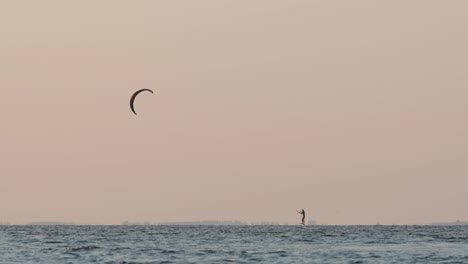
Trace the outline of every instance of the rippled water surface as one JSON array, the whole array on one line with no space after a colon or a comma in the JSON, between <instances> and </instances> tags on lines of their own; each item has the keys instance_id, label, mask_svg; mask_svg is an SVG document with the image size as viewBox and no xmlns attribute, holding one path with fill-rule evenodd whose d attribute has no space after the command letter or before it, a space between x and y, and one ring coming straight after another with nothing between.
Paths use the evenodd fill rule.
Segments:
<instances>
[{"instance_id":1,"label":"rippled water surface","mask_svg":"<svg viewBox=\"0 0 468 264\"><path fill-rule=\"evenodd\" d=\"M0 226L0 263L171 263L349 263L468 263L468 227L462 226L443 227L439 226L252 226Z\"/></svg>"}]
</instances>

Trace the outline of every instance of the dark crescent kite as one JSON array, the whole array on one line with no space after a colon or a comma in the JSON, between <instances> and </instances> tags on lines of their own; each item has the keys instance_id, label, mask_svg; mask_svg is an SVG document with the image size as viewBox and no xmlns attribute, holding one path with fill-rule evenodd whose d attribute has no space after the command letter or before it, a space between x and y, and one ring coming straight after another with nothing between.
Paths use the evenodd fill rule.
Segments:
<instances>
[{"instance_id":1,"label":"dark crescent kite","mask_svg":"<svg viewBox=\"0 0 468 264\"><path fill-rule=\"evenodd\" d=\"M130 107L132 111L136 116L137 114L134 108L134 102L136 98L140 93L145 91L153 93L153 91L149 89L143 89L136 91L132 96L130 100Z\"/></svg>"}]
</instances>

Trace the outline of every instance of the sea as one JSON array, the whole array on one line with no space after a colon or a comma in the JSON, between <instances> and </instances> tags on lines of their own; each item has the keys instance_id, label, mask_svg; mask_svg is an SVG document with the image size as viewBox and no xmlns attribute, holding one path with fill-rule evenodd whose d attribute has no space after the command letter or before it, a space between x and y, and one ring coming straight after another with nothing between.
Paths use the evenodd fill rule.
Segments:
<instances>
[{"instance_id":1,"label":"sea","mask_svg":"<svg viewBox=\"0 0 468 264\"><path fill-rule=\"evenodd\" d=\"M151 263L468 263L468 226L320 226L180 226L149 225L145 226L36 226L12 226L0 226L0 263L45 263L49 264L82 263L132 263L136 264Z\"/></svg>"}]
</instances>

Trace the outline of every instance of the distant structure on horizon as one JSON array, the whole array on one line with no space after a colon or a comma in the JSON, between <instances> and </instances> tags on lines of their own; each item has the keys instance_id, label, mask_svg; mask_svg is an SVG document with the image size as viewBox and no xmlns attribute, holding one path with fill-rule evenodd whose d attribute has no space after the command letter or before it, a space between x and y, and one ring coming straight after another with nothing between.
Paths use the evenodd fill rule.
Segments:
<instances>
[{"instance_id":1,"label":"distant structure on horizon","mask_svg":"<svg viewBox=\"0 0 468 264\"><path fill-rule=\"evenodd\" d=\"M270 221L257 222L253 222L249 223L250 222L234 221L223 221L209 220L204 221L194 221L172 222L157 222L153 223L147 222L135 222L125 221L120 225L172 225L183 226L192 225L213 226L236 226L259 225L288 225L288 223L282 223ZM314 225L317 223L314 221L309 221L309 224Z\"/></svg>"},{"instance_id":2,"label":"distant structure on horizon","mask_svg":"<svg viewBox=\"0 0 468 264\"><path fill-rule=\"evenodd\" d=\"M33 223L29 223L29 225L37 225L35 226L40 225L74 225L74 223L72 222L31 222Z\"/></svg>"},{"instance_id":3,"label":"distant structure on horizon","mask_svg":"<svg viewBox=\"0 0 468 264\"><path fill-rule=\"evenodd\" d=\"M149 222L133 222L125 221L120 225L156 225Z\"/></svg>"},{"instance_id":4,"label":"distant structure on horizon","mask_svg":"<svg viewBox=\"0 0 468 264\"><path fill-rule=\"evenodd\" d=\"M432 223L432 225L441 226L445 226L462 225L468 225L468 222L464 221L456 220L458 221L452 222L436 222Z\"/></svg>"},{"instance_id":5,"label":"distant structure on horizon","mask_svg":"<svg viewBox=\"0 0 468 264\"><path fill-rule=\"evenodd\" d=\"M218 221L209 220L205 221L197 221L177 222L166 222L158 223L158 225L210 225L225 226L241 225L245 225L249 224L244 222L238 221Z\"/></svg>"}]
</instances>

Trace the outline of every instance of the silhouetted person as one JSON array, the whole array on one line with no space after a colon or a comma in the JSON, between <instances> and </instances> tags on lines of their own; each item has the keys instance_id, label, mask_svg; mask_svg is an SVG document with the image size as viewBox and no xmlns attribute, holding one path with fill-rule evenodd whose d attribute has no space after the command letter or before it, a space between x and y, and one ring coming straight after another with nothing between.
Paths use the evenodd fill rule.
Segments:
<instances>
[{"instance_id":1,"label":"silhouetted person","mask_svg":"<svg viewBox=\"0 0 468 264\"><path fill-rule=\"evenodd\" d=\"M305 225L305 212L303 208L301 211L296 211L300 214L302 214L302 219L301 224L304 225Z\"/></svg>"}]
</instances>

